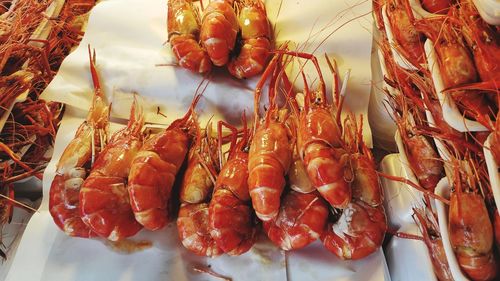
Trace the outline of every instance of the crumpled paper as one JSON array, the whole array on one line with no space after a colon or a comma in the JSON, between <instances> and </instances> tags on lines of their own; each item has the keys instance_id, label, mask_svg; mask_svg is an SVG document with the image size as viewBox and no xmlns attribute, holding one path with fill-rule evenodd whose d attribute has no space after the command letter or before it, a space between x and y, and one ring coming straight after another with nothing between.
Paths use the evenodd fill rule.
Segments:
<instances>
[{"instance_id":1,"label":"crumpled paper","mask_svg":"<svg viewBox=\"0 0 500 281\"><path fill-rule=\"evenodd\" d=\"M141 231L133 240L147 239L153 242L152 248L131 254L120 254L108 248L103 241L68 237L56 227L48 211L48 193L55 171L55 166L62 152L71 139L89 107L93 88L89 69L87 44L96 49L98 68L105 94L112 103L113 131L123 125L128 118L130 106L136 91L148 122L166 124L184 114L202 77L175 66L155 66L176 62L168 47L162 45L167 39L166 21L167 11L166 1L110 0L101 2L93 9L82 43L63 63L58 74L43 94L42 98L67 103L68 107L57 136L53 157L44 174L44 199L39 210L32 218L22 239L7 280L218 280L206 274L195 273L192 268L197 265L209 266L214 272L240 280L389 280L382 250L361 261L341 261L317 242L299 251L284 253L264 238L250 252L238 257L223 256L213 259L197 257L183 248L178 238L174 223L157 232ZM277 34L277 42L293 40L298 48L304 48L304 41L309 44L306 50L310 52L331 32L341 26L316 52L323 66L326 61L321 57L325 49L337 59L340 74L352 68L346 103L349 110L366 115L370 90L371 2L366 0L355 3L344 3L320 0L300 1L283 1L279 14L279 1L266 1L268 14ZM234 79L223 69L217 69L212 74L210 82L197 108L202 123L209 119L216 120L222 119L237 123L243 111L253 112L253 89L258 78L241 81ZM322 67L330 90L331 76L327 67ZM365 121L365 138L371 143L369 127ZM168 117L157 115L158 109ZM314 32L325 29L314 37Z\"/></svg>"}]
</instances>

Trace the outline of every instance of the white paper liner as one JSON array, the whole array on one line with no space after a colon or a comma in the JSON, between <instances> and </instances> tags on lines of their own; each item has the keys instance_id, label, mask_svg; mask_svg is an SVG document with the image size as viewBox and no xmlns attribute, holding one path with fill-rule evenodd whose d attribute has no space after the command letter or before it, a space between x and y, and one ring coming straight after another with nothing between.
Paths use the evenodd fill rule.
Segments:
<instances>
[{"instance_id":1,"label":"white paper liner","mask_svg":"<svg viewBox=\"0 0 500 281\"><path fill-rule=\"evenodd\" d=\"M443 117L448 124L455 129L461 132L472 131L470 132L479 131L487 131L487 128L478 122L468 119L461 114L456 104L450 96L449 94L443 93L444 87L437 60L436 59L436 54L431 40L427 39L424 45L426 55L434 86L440 103L442 107Z\"/></svg>"},{"instance_id":2,"label":"white paper liner","mask_svg":"<svg viewBox=\"0 0 500 281\"><path fill-rule=\"evenodd\" d=\"M484 144L483 149L484 154L490 181L492 191L495 203L497 207L497 211L498 211L500 215L500 178L499 167L494 158L491 152L490 147L490 142L492 137L491 133Z\"/></svg>"},{"instance_id":3,"label":"white paper liner","mask_svg":"<svg viewBox=\"0 0 500 281\"><path fill-rule=\"evenodd\" d=\"M440 231L442 239L445 252L450 268L451 273L455 281L464 281L469 279L465 277L461 270L456 257L453 250L450 240L448 228L448 206L439 200L435 200L437 209L438 221ZM451 188L449 184L448 179L445 177L439 181L435 190L435 194L439 195L445 198L449 198Z\"/></svg>"},{"instance_id":4,"label":"white paper liner","mask_svg":"<svg viewBox=\"0 0 500 281\"><path fill-rule=\"evenodd\" d=\"M167 40L167 11L166 2L162 0L150 0L147 5L138 0L112 0L98 3L91 13L85 35L79 47L65 59L56 78L52 81L42 95L43 99L58 101L83 109L88 109L90 105L92 88L89 70L87 44L96 49L98 68L106 96L113 102L112 115L124 119L128 118L128 110L132 101L131 92L138 92L144 100L144 111L148 122L167 123L184 113L189 104L202 76L174 66L154 66L158 64L177 63L168 45L163 45ZM371 41L371 34L367 28L372 26L371 2L364 0L352 3L335 3L323 0L305 1L283 1L279 16L278 11L282 1L266 1L267 13L277 35L276 44L291 40L297 43L299 48L312 53L329 33L334 32L315 52L320 62L326 80L328 96L331 92L332 77L323 56L325 52L337 61L341 77L348 69L352 70L345 104L347 109L364 115L364 135L366 143L371 147L371 136L367 118L367 111L371 81L370 61ZM230 122L237 123L244 109L248 114L253 112L253 90L258 78L242 81L232 78L225 69L217 69L213 71L212 82L205 91L203 104L197 108L203 122L213 115L213 120L225 119ZM313 81L317 75L312 64L308 63L305 69ZM158 108L169 117L166 119L156 114ZM300 88L301 78L296 83Z\"/></svg>"}]
</instances>

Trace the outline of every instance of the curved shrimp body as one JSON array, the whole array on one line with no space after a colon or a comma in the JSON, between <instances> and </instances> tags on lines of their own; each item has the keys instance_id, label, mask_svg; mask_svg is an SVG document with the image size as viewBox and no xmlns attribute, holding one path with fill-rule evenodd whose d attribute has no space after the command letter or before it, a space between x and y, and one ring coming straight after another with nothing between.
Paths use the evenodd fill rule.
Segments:
<instances>
[{"instance_id":1,"label":"curved shrimp body","mask_svg":"<svg viewBox=\"0 0 500 281\"><path fill-rule=\"evenodd\" d=\"M439 156L436 150L429 140L423 135L416 132L415 127L420 119L418 111L410 111L403 96L401 99L395 99L401 113L395 114L396 118L396 121L404 147L405 152L409 163L410 168L415 175L420 185L426 189L433 191L436 185L441 178L444 167L443 162L439 160Z\"/></svg>"},{"instance_id":2,"label":"curved shrimp body","mask_svg":"<svg viewBox=\"0 0 500 281\"><path fill-rule=\"evenodd\" d=\"M168 0L168 20L167 24L169 40L173 51L178 61L180 66L195 72L204 73L210 71L211 67L211 63L207 53L199 44L197 39L200 32L200 25L198 16L196 13L190 0Z\"/></svg>"},{"instance_id":3,"label":"curved shrimp body","mask_svg":"<svg viewBox=\"0 0 500 281\"><path fill-rule=\"evenodd\" d=\"M470 47L472 51L476 68L482 82L483 81L500 80L500 36L498 36L498 32L481 18L474 4L468 0L462 0L460 3L459 16L464 37L467 43Z\"/></svg>"},{"instance_id":4,"label":"curved shrimp body","mask_svg":"<svg viewBox=\"0 0 500 281\"><path fill-rule=\"evenodd\" d=\"M253 211L250 205L250 197L248 189L248 153L241 151L237 151L228 161L221 170L217 179L212 199L209 208L209 225L211 229L211 234L219 247L226 253L230 255L239 255L249 250L253 245L255 241L256 231L252 217Z\"/></svg>"},{"instance_id":5,"label":"curved shrimp body","mask_svg":"<svg viewBox=\"0 0 500 281\"><path fill-rule=\"evenodd\" d=\"M449 212L449 221L450 241L458 260L461 269L473 280L492 280L496 275L498 270L493 253L493 230L483 198L478 194L460 191L456 191L451 193Z\"/></svg>"},{"instance_id":6,"label":"curved shrimp body","mask_svg":"<svg viewBox=\"0 0 500 281\"><path fill-rule=\"evenodd\" d=\"M262 124L258 127L252 140L249 153L249 162L248 169L249 173L248 184L253 207L258 217L265 222L277 216L280 204L280 198L285 186L285 176L291 163L291 153L287 129L284 124L274 120L270 120L269 124Z\"/></svg>"},{"instance_id":7,"label":"curved shrimp body","mask_svg":"<svg viewBox=\"0 0 500 281\"><path fill-rule=\"evenodd\" d=\"M353 194L353 199L342 212L342 214L337 222L328 226L321 239L326 248L342 259L361 259L371 254L381 247L387 228L386 218L384 209L381 205L382 201L381 191L373 159L365 154L370 153L367 148L364 154L359 153L353 154L351 160L354 176L352 184Z\"/></svg>"},{"instance_id":8,"label":"curved shrimp body","mask_svg":"<svg viewBox=\"0 0 500 281\"><path fill-rule=\"evenodd\" d=\"M312 183L324 198L333 206L339 208L345 207L349 202L351 198L351 190L349 185L344 176L344 170L347 159L342 149L339 148L340 142L341 130L332 117L329 111L323 107L317 107L303 114L299 117L299 121L297 137L299 152L302 156L309 177Z\"/></svg>"},{"instance_id":9,"label":"curved shrimp body","mask_svg":"<svg viewBox=\"0 0 500 281\"><path fill-rule=\"evenodd\" d=\"M237 34L239 30L238 21L233 8L229 1L217 0L209 3L204 12L202 20L200 39L208 54L213 64L217 66L223 66L228 62L230 53L234 49Z\"/></svg>"},{"instance_id":10,"label":"curved shrimp body","mask_svg":"<svg viewBox=\"0 0 500 281\"><path fill-rule=\"evenodd\" d=\"M263 2L260 0L251 0L247 1L243 1L243 7L239 8L238 20L241 32L242 45L238 55L230 60L228 65L228 69L231 74L239 79L251 77L257 75L264 69L271 47L271 31Z\"/></svg>"},{"instance_id":11,"label":"curved shrimp body","mask_svg":"<svg viewBox=\"0 0 500 281\"><path fill-rule=\"evenodd\" d=\"M88 177L84 182L79 194L80 210L83 222L93 231L99 235L113 241L116 241L136 234L142 227L135 219L129 202L129 198L127 190L127 180L133 158L139 151L142 144L142 130L143 122L142 115L138 120L133 116L135 109L135 103L132 107L132 115L126 128L115 133L108 144L100 154L95 163Z\"/></svg>"},{"instance_id":12,"label":"curved shrimp body","mask_svg":"<svg viewBox=\"0 0 500 281\"><path fill-rule=\"evenodd\" d=\"M393 35L399 46L398 51L412 64L416 67L419 67L424 61L423 37L421 33L416 30L411 21L411 18L404 4L401 0L389 0L387 3L387 8L386 10L388 19Z\"/></svg>"},{"instance_id":13,"label":"curved shrimp body","mask_svg":"<svg viewBox=\"0 0 500 281\"><path fill-rule=\"evenodd\" d=\"M404 138L406 151L409 163L418 181L425 189L433 191L437 184L441 178L444 167L437 152L427 139L421 135L412 135Z\"/></svg>"},{"instance_id":14,"label":"curved shrimp body","mask_svg":"<svg viewBox=\"0 0 500 281\"><path fill-rule=\"evenodd\" d=\"M143 146L133 159L130 169L128 191L130 198L130 203L136 220L148 230L156 230L165 226L168 221L168 203L175 178L187 154L189 143L189 138L186 132L178 128L169 129L157 134L145 141Z\"/></svg>"},{"instance_id":15,"label":"curved shrimp body","mask_svg":"<svg viewBox=\"0 0 500 281\"><path fill-rule=\"evenodd\" d=\"M439 227L432 213L426 209L414 208L414 219L418 224L420 229L423 236L423 240L428 250L436 277L441 281L453 280L447 258L445 253L443 244L441 236L439 232Z\"/></svg>"},{"instance_id":16,"label":"curved shrimp body","mask_svg":"<svg viewBox=\"0 0 500 281\"><path fill-rule=\"evenodd\" d=\"M457 34L453 25L443 17L438 17L418 20L414 22L415 27L433 41L435 50L437 57L438 66L442 77L445 89L463 84L477 82L477 74L471 54L465 45L462 37Z\"/></svg>"},{"instance_id":17,"label":"curved shrimp body","mask_svg":"<svg viewBox=\"0 0 500 281\"><path fill-rule=\"evenodd\" d=\"M189 133L193 128L197 127L196 119L193 115L193 111L201 96L200 94L196 94L186 114L181 118L176 120L165 130L155 135L146 141L140 150L135 156L132 162L130 172L128 179L129 183L128 190L130 201L136 220L147 229L152 230L156 230L165 226L168 221L168 204L175 179L178 172L185 159L188 152L190 141Z\"/></svg>"},{"instance_id":18,"label":"curved shrimp body","mask_svg":"<svg viewBox=\"0 0 500 281\"><path fill-rule=\"evenodd\" d=\"M212 237L210 233L209 218L209 203L201 203L195 204L183 203L180 208L177 222L178 232L183 245L192 252L200 256L204 256L213 257L221 255L223 252Z\"/></svg>"},{"instance_id":19,"label":"curved shrimp body","mask_svg":"<svg viewBox=\"0 0 500 281\"><path fill-rule=\"evenodd\" d=\"M206 167L210 166L215 174L216 172L213 163L217 159L211 155L211 146L212 142L210 137L204 137L200 142L198 138L203 137L198 133L196 144L190 150L188 161L188 166L184 175L180 193L180 199L182 203L177 221L178 233L184 247L198 255L213 257L222 254L223 252L212 237L210 233L209 220L209 199L214 186L214 182L211 178L211 173Z\"/></svg>"},{"instance_id":20,"label":"curved shrimp body","mask_svg":"<svg viewBox=\"0 0 500 281\"><path fill-rule=\"evenodd\" d=\"M299 249L304 247L318 239L323 232L328 218L328 206L317 192L306 194L299 193L291 190L283 199L280 209L279 215L274 219L270 221L264 222L264 229L271 241L284 250L288 250Z\"/></svg>"},{"instance_id":21,"label":"curved shrimp body","mask_svg":"<svg viewBox=\"0 0 500 281\"><path fill-rule=\"evenodd\" d=\"M92 56L90 56L90 67L95 88L93 101L85 122L80 125L74 137L65 149L57 165L55 177L51 185L49 196L49 210L57 226L67 234L71 236L82 237L90 237L95 235L83 222L80 216L79 205L79 195L80 189L87 175L87 169L90 165L94 156L98 154L101 147L105 145L107 134L109 108L103 99L103 95L100 89L100 85Z\"/></svg>"},{"instance_id":22,"label":"curved shrimp body","mask_svg":"<svg viewBox=\"0 0 500 281\"><path fill-rule=\"evenodd\" d=\"M342 128L339 121L341 109L340 97L336 96L337 104L329 105L326 96L326 87L320 67L316 57L311 54L296 52L291 52L284 50L277 50L278 53L304 58L312 61L315 67L319 77L319 90L314 92L309 91L305 76L302 72L305 86L304 105L301 110L298 105L297 99L289 94L289 102L294 112L299 112L296 116L295 120L297 125L297 146L298 152L304 163L307 173L312 184L329 204L337 208L345 208L350 201L351 197L351 190L349 184L349 179L345 177L345 169L347 158L342 147ZM285 77L284 81L289 93L293 92L290 81Z\"/></svg>"}]
</instances>

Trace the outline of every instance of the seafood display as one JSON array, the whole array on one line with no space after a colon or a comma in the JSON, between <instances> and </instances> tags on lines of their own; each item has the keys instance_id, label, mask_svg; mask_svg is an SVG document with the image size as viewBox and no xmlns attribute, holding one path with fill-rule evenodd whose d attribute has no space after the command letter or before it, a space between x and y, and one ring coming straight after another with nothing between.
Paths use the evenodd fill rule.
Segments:
<instances>
[{"instance_id":1,"label":"seafood display","mask_svg":"<svg viewBox=\"0 0 500 281\"><path fill-rule=\"evenodd\" d=\"M129 257L159 253L190 280L197 274L232 281L235 275L223 267L265 266L276 263L278 253L284 261L279 263L288 279L289 269L317 254L318 262L334 262L358 272L359 264L375 262L385 268L384 252L398 250L397 241L412 239L412 247L426 265L415 264L416 270L425 270L437 280L497 280L500 276L500 205L499 94L500 29L484 21L473 0L374 0L370 12L375 20L373 41L382 71L369 94L379 96L395 131L393 147L399 152L386 166L387 151L371 147L371 132L355 91L364 82L348 68L344 57L335 50L322 50L322 33L349 13L349 9L324 27L310 30L306 43L275 39L281 29L271 24L266 7L278 17L281 9L261 0L166 0L167 31L150 37L169 41L157 44L156 61L167 56L177 62L162 70L174 75L170 85L186 85L161 88L166 91L158 97L155 79L143 68L118 69L135 73L137 79L111 72L119 67L105 61L99 63L89 44L110 51L88 39L88 72L81 76L93 84L92 90L68 89L86 105L80 107L65 100L67 117L63 121L64 104L37 99L55 76L63 60L82 39L85 21L96 1L47 0L0 1L0 189L0 229L11 221L14 208L29 208L17 200L16 182L33 177L43 180L45 199L41 205L51 223L49 229L63 249L49 254L64 257L72 246L92 245L129 263ZM229 101L227 93L235 95L233 88L243 88L249 95ZM0 236L0 259L6 259L8 252ZM398 253L387 259L389 267L398 264ZM60 120L65 128L54 144ZM129 265L132 272L148 263ZM340 78L338 67L348 72ZM31 15L29 22L18 15ZM171 267L160 275L170 276ZM410 247L402 255L413 255ZM37 28L45 26L43 37ZM55 158L47 165L54 149Z\"/></svg>"},{"instance_id":2,"label":"seafood display","mask_svg":"<svg viewBox=\"0 0 500 281\"><path fill-rule=\"evenodd\" d=\"M438 280L454 280L467 278L471 280L497 280L499 255L495 252L495 222L498 216L497 206L500 202L493 197L500 186L490 178L497 177L498 164L485 161L485 154L490 153L494 159L497 148L495 144L485 145L485 137L495 142L497 133L498 101L497 54L500 50L498 43L498 29L484 22L472 1L462 0L452 4L448 1L421 1L422 8L410 1L401 1L411 26L421 39L420 46L424 45L429 69L422 68L423 64L415 65L415 69L404 69L398 65L395 53L385 36L386 27L380 24L376 27L383 33L379 45L387 75L384 79L390 89L383 89L398 129L396 136L400 156L407 178L387 177L405 183L410 188L425 191L422 197L408 199L408 212L413 214L414 222L421 230L417 238L399 232L397 236L422 240L421 246L427 249L429 259ZM450 108L445 106L447 98L455 103L459 113L451 118ZM468 128L472 121L479 123L483 127ZM430 16L420 13L420 8L435 14ZM380 2L377 14L381 14L384 4ZM401 36L392 30L392 35L402 40ZM434 207L437 200L444 210ZM443 191L444 181L450 189ZM399 54L406 58L404 51Z\"/></svg>"},{"instance_id":3,"label":"seafood display","mask_svg":"<svg viewBox=\"0 0 500 281\"><path fill-rule=\"evenodd\" d=\"M216 137L209 122L205 127L199 124L195 110L205 88L201 82L186 114L158 133L144 130L142 110L135 100L132 106L128 125L107 138L107 125L108 107L104 101L95 66L95 59L90 52L90 68L95 85L94 102L86 120L61 157L51 191L51 212L57 225L69 235L86 238L101 237L114 242L125 241L143 229L154 231L164 228L171 219L175 217L179 237L183 246L198 256L241 255L252 248L261 232L267 235L271 241L283 250L296 250L320 239L327 249L343 259L362 259L380 248L387 228L384 208L380 205L382 196L373 158L362 139L362 126L351 113L343 122L340 114L344 96L340 89L340 79L335 73L334 106L328 104L323 76L315 55L291 51L285 45L278 50L264 71L255 89L253 127L249 127L244 114L241 129L225 121L218 121ZM304 104L293 88L293 83L284 71L291 59L300 59L315 65L319 79L319 91L310 90L305 75ZM269 104L262 118L259 112L262 94L267 88ZM290 167L295 168L294 177L287 177ZM320 129L314 121L322 119ZM280 94L287 102L279 102Z\"/></svg>"},{"instance_id":4,"label":"seafood display","mask_svg":"<svg viewBox=\"0 0 500 281\"><path fill-rule=\"evenodd\" d=\"M235 77L240 79L252 77L263 71L271 50L272 32L268 21L264 4L261 0L220 0L210 1L208 5L200 12L191 0L168 0L168 19L167 26L171 48L180 66L194 72L203 73L209 72L213 65L218 67L227 66L228 71Z\"/></svg>"}]
</instances>

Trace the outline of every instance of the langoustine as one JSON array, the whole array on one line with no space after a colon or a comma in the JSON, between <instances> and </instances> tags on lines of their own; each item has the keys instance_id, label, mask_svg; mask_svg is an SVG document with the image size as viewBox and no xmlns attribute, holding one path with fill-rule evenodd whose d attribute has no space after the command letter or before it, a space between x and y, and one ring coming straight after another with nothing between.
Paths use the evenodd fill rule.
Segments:
<instances>
[{"instance_id":1,"label":"langoustine","mask_svg":"<svg viewBox=\"0 0 500 281\"><path fill-rule=\"evenodd\" d=\"M255 241L257 231L250 202L250 197L248 187L248 157L249 133L244 119L243 135L236 143L237 133L237 129L221 121L218 123L219 139L221 143L222 129L223 124L231 128L233 141L229 151L228 159L225 165L223 165L216 181L212 199L209 206L209 224L211 235L221 249L226 253L230 255L239 255L244 253L252 247ZM219 153L220 158L222 162L222 153Z\"/></svg>"},{"instance_id":2,"label":"langoustine","mask_svg":"<svg viewBox=\"0 0 500 281\"><path fill-rule=\"evenodd\" d=\"M132 209L136 220L147 229L152 230L156 230L165 226L168 221L168 204L175 179L178 172L187 154L191 137L190 135L196 127L195 123L197 122L193 116L194 109L201 96L200 94L196 94L189 109L184 117L176 120L168 127L163 131L154 135L145 141L143 145L133 158L130 168L130 173L128 176L128 192Z\"/></svg>"},{"instance_id":3,"label":"langoustine","mask_svg":"<svg viewBox=\"0 0 500 281\"><path fill-rule=\"evenodd\" d=\"M453 173L450 180L452 187L450 198L449 213L449 228L450 241L461 269L473 280L492 280L497 274L498 269L493 252L493 229L484 199L479 193L478 187L480 183L477 177L472 174L472 171L477 171L476 164L471 160L464 160L452 159Z\"/></svg>"},{"instance_id":4,"label":"langoustine","mask_svg":"<svg viewBox=\"0 0 500 281\"><path fill-rule=\"evenodd\" d=\"M292 92L292 87L288 78L284 74L284 82L287 89L288 95L287 99L292 109L292 118L295 118L297 130L297 147L299 155L302 159L311 183L328 203L334 207L339 208L344 208L350 202L351 196L351 189L349 185L350 180L345 171L347 160L346 154L342 147L342 129L340 120L341 100L339 96L334 97L336 104L332 105L328 104L326 96L326 89L323 77L317 60L315 56L305 53L277 50L280 52L289 55L310 59L314 64L318 73L319 79L319 87L318 91L312 92L308 89L307 82L303 74L305 86L304 105L301 110Z\"/></svg>"},{"instance_id":5,"label":"langoustine","mask_svg":"<svg viewBox=\"0 0 500 281\"><path fill-rule=\"evenodd\" d=\"M417 126L418 118L424 118L417 113L411 113L416 111L414 108L411 109L404 96L398 96L393 98L398 105L395 107L399 108L395 112L395 118L404 148L406 156L408 160L408 164L421 186L433 192L437 184L442 177L444 169L443 162L439 160L440 157L435 147L428 138L417 130Z\"/></svg>"},{"instance_id":6,"label":"langoustine","mask_svg":"<svg viewBox=\"0 0 500 281\"><path fill-rule=\"evenodd\" d=\"M83 183L79 196L80 212L84 223L94 232L98 235L112 241L117 241L134 235L143 228L136 220L130 204L127 189L127 180L133 158L139 151L142 145L143 140L142 131L144 121L143 120L142 112L137 113L137 107L135 100L131 109L131 115L128 123L126 127L113 134L108 143L96 160L90 173Z\"/></svg>"},{"instance_id":7,"label":"langoustine","mask_svg":"<svg viewBox=\"0 0 500 281\"><path fill-rule=\"evenodd\" d=\"M474 4L471 0L462 0L459 2L458 15L458 22L460 25L462 33L467 44L472 51L474 62L481 82L486 85L490 84L492 89L486 92L490 102L495 104L498 111L498 93L500 81L500 37L497 30L493 27L489 25L483 20ZM484 88L479 85L478 89Z\"/></svg>"},{"instance_id":8,"label":"langoustine","mask_svg":"<svg viewBox=\"0 0 500 281\"><path fill-rule=\"evenodd\" d=\"M286 114L278 109L276 102L276 84L280 70L276 66L281 58L281 54L276 54L266 69L256 87L254 99L254 115L255 113L254 132L249 151L249 162L248 169L249 173L248 184L252 204L257 216L263 221L268 221L276 217L278 213L280 204L280 198L286 183L285 176L289 170L292 155L289 129L285 126ZM262 88L269 75L273 73L269 88L269 100L270 104L263 119L259 118L259 101L261 96Z\"/></svg>"},{"instance_id":9,"label":"langoustine","mask_svg":"<svg viewBox=\"0 0 500 281\"><path fill-rule=\"evenodd\" d=\"M189 0L168 0L168 19L167 26L169 39L172 49L178 61L180 66L195 72L204 73L210 71L211 67L211 63L206 50L199 45L198 38L200 31L200 24L198 15L191 1Z\"/></svg>"},{"instance_id":10,"label":"langoustine","mask_svg":"<svg viewBox=\"0 0 500 281\"><path fill-rule=\"evenodd\" d=\"M412 17L411 13L406 5L405 0L386 0L386 10L387 16L394 38L397 43L395 47L400 54L410 63L416 68L420 69L425 60L423 44L424 39L422 35L413 25L411 21Z\"/></svg>"},{"instance_id":11,"label":"langoustine","mask_svg":"<svg viewBox=\"0 0 500 281\"><path fill-rule=\"evenodd\" d=\"M49 210L57 226L67 234L71 236L88 238L96 235L82 220L80 215L79 200L79 194L87 174L87 170L92 167L94 160L106 145L109 113L109 106L106 105L95 66L95 53L92 58L89 47L90 68L94 85L94 94L91 107L87 116L86 121L79 126L74 138L65 149L57 165L56 174L50 188L49 199Z\"/></svg>"},{"instance_id":12,"label":"langoustine","mask_svg":"<svg viewBox=\"0 0 500 281\"><path fill-rule=\"evenodd\" d=\"M217 149L218 141L211 134L211 125L209 124L203 132L198 128L195 140L195 144L191 147L188 158L188 162L181 187L180 194L180 198L181 204L177 220L177 225L179 236L184 247L198 255L214 257L224 253L212 237L210 233L209 220L209 205L217 174L219 169L218 162Z\"/></svg>"},{"instance_id":13,"label":"langoustine","mask_svg":"<svg viewBox=\"0 0 500 281\"><path fill-rule=\"evenodd\" d=\"M346 205L337 221L329 224L321 239L326 248L342 259L361 259L373 253L381 247L387 229L387 225L385 211L382 205L382 193L373 157L371 153L362 140L362 125L358 126L354 115L349 115L344 124L346 143L350 156L351 169L353 173L353 180L351 184L352 190L352 201Z\"/></svg>"},{"instance_id":14,"label":"langoustine","mask_svg":"<svg viewBox=\"0 0 500 281\"><path fill-rule=\"evenodd\" d=\"M241 38L241 46L238 53L234 55L228 65L229 72L234 76L240 79L254 76L262 72L268 59L272 44L271 45L272 34L269 22L267 18L266 12L264 4L261 0L241 0L237 1L238 9L238 20L240 28Z\"/></svg>"}]
</instances>

